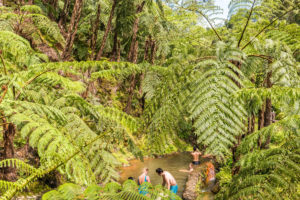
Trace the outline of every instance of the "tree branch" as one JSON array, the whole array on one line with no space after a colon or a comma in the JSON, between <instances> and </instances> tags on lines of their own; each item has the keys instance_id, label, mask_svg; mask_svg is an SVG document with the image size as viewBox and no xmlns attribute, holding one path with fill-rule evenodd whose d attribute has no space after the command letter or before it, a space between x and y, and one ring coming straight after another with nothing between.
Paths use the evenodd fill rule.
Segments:
<instances>
[{"instance_id":1,"label":"tree branch","mask_svg":"<svg viewBox=\"0 0 300 200\"><path fill-rule=\"evenodd\" d=\"M242 50L244 49L256 38L266 29L270 26L280 18L292 11L297 7L293 7L293 8L287 11L283 14L276 18L267 25L262 29L248 42L242 49Z\"/></svg>"},{"instance_id":2,"label":"tree branch","mask_svg":"<svg viewBox=\"0 0 300 200\"><path fill-rule=\"evenodd\" d=\"M1 104L8 90L8 89L7 85L3 85L2 88L2 90L4 90L3 94L0 100L0 104Z\"/></svg>"},{"instance_id":3,"label":"tree branch","mask_svg":"<svg viewBox=\"0 0 300 200\"><path fill-rule=\"evenodd\" d=\"M270 61L268 62L273 62L273 61L271 56L263 55L248 55L248 57L256 57L264 59Z\"/></svg>"},{"instance_id":4,"label":"tree branch","mask_svg":"<svg viewBox=\"0 0 300 200\"><path fill-rule=\"evenodd\" d=\"M6 68L3 57L2 56L2 51L0 51L0 58L2 62L4 71L4 74L7 75L7 71Z\"/></svg>"},{"instance_id":5,"label":"tree branch","mask_svg":"<svg viewBox=\"0 0 300 200\"><path fill-rule=\"evenodd\" d=\"M221 42L222 40L220 36L216 30L211 23L207 16L206 16L200 11L197 12L201 15L202 15L209 24L210 26L213 30L219 39Z\"/></svg>"},{"instance_id":6,"label":"tree branch","mask_svg":"<svg viewBox=\"0 0 300 200\"><path fill-rule=\"evenodd\" d=\"M239 40L238 43L237 47L239 47L242 40L247 27L249 23L250 19L252 15L253 10L256 2L256 0L254 0L250 11L249 15L247 19L247 21L241 35Z\"/></svg>"},{"instance_id":7,"label":"tree branch","mask_svg":"<svg viewBox=\"0 0 300 200\"><path fill-rule=\"evenodd\" d=\"M29 85L31 83L37 78L42 75L48 72L53 70L54 69L49 69L47 70L43 72L42 72L31 79L25 83L25 85L21 88L23 89ZM16 101L19 97L21 93L21 91L19 91L15 98Z\"/></svg>"}]
</instances>

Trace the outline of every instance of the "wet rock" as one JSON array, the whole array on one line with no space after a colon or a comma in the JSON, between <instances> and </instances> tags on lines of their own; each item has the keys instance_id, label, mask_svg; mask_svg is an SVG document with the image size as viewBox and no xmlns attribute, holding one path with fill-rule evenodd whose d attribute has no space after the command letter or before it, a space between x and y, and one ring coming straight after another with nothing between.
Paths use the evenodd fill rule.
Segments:
<instances>
[{"instance_id":1,"label":"wet rock","mask_svg":"<svg viewBox=\"0 0 300 200\"><path fill-rule=\"evenodd\" d=\"M211 191L215 194L216 194L220 191L221 187L220 189L220 184L218 180L217 183L212 187Z\"/></svg>"},{"instance_id":2,"label":"wet rock","mask_svg":"<svg viewBox=\"0 0 300 200\"><path fill-rule=\"evenodd\" d=\"M183 194L183 199L186 200L196 200L198 195L197 191L197 187L199 180L200 182L201 176L201 171L200 167L197 167L189 174L188 179L186 183L186 187Z\"/></svg>"}]
</instances>

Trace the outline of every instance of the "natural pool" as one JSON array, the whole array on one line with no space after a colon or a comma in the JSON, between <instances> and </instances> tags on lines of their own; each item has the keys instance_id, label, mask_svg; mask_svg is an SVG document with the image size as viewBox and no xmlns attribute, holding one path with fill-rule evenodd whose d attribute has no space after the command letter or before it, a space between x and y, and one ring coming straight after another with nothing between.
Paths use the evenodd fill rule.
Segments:
<instances>
[{"instance_id":1,"label":"natural pool","mask_svg":"<svg viewBox=\"0 0 300 200\"><path fill-rule=\"evenodd\" d=\"M160 184L162 183L162 178L156 174L155 169L160 167L164 170L169 171L173 175L176 180L179 187L178 190L178 194L181 198L184 190L186 181L187 181L188 173L178 171L181 169L188 169L188 166L192 159L189 153L178 153L160 158L146 158L143 162L139 160L130 160L130 167L121 167L121 175L120 182L124 182L126 180L131 176L137 180L138 176L143 172L143 168L147 167L149 170L149 174L151 181L153 185ZM210 200L214 198L211 192L206 192L201 195L201 199L206 200ZM203 165L203 171L205 168ZM202 189L205 190L205 188Z\"/></svg>"}]
</instances>

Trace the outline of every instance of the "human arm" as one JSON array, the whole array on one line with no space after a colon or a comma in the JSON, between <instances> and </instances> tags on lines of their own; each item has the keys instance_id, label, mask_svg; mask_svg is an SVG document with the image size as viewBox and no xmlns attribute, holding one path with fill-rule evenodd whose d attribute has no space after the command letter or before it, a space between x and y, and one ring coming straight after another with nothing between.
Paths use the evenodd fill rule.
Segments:
<instances>
[{"instance_id":1,"label":"human arm","mask_svg":"<svg viewBox=\"0 0 300 200\"><path fill-rule=\"evenodd\" d=\"M167 185L167 189L170 190L171 184L169 180L166 181Z\"/></svg>"},{"instance_id":2,"label":"human arm","mask_svg":"<svg viewBox=\"0 0 300 200\"><path fill-rule=\"evenodd\" d=\"M151 183L150 178L151 177L147 176L147 182Z\"/></svg>"},{"instance_id":3,"label":"human arm","mask_svg":"<svg viewBox=\"0 0 300 200\"><path fill-rule=\"evenodd\" d=\"M209 154L201 156L204 158L213 157L215 157L213 155Z\"/></svg>"},{"instance_id":4,"label":"human arm","mask_svg":"<svg viewBox=\"0 0 300 200\"><path fill-rule=\"evenodd\" d=\"M162 187L163 185L164 187L166 183L165 179L165 175L162 175L163 179Z\"/></svg>"}]
</instances>

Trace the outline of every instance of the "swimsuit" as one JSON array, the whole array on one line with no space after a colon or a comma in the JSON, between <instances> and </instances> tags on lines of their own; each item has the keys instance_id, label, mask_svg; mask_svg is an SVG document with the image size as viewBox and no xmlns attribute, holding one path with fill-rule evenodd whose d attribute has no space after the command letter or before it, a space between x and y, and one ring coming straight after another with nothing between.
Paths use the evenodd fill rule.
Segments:
<instances>
[{"instance_id":1,"label":"swimsuit","mask_svg":"<svg viewBox=\"0 0 300 200\"><path fill-rule=\"evenodd\" d=\"M192 164L195 165L200 165L200 161L193 161Z\"/></svg>"},{"instance_id":2,"label":"swimsuit","mask_svg":"<svg viewBox=\"0 0 300 200\"><path fill-rule=\"evenodd\" d=\"M171 195L170 198L171 200L175 200L177 198L175 197L178 190L178 185L172 185L174 186L170 186Z\"/></svg>"},{"instance_id":3,"label":"swimsuit","mask_svg":"<svg viewBox=\"0 0 300 200\"><path fill-rule=\"evenodd\" d=\"M178 185L172 185L174 186L170 186L170 191L176 194L178 190Z\"/></svg>"},{"instance_id":4,"label":"swimsuit","mask_svg":"<svg viewBox=\"0 0 300 200\"><path fill-rule=\"evenodd\" d=\"M147 191L148 187L149 186L145 185L139 183L139 178L138 181L138 185L140 185L138 189L139 193L140 194L145 195L149 193ZM144 182L147 182L147 176L145 176Z\"/></svg>"}]
</instances>

